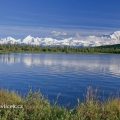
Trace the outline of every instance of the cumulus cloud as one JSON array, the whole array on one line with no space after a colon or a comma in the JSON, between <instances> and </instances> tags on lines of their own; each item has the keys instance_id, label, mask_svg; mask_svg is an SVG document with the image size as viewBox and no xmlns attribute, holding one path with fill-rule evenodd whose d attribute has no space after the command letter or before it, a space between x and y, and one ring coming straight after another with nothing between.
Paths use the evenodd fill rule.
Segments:
<instances>
[{"instance_id":1,"label":"cumulus cloud","mask_svg":"<svg viewBox=\"0 0 120 120\"><path fill-rule=\"evenodd\" d=\"M53 31L49 34L52 36L64 36L69 35L65 32L61 32Z\"/></svg>"}]
</instances>

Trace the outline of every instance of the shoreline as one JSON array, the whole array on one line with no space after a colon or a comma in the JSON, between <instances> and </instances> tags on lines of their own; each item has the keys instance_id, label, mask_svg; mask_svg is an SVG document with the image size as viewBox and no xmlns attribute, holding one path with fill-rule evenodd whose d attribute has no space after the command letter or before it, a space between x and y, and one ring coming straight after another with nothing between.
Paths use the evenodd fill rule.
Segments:
<instances>
[{"instance_id":1,"label":"shoreline","mask_svg":"<svg viewBox=\"0 0 120 120\"><path fill-rule=\"evenodd\" d=\"M28 52L35 53L35 52L39 53L43 52L44 53L64 53L79 54L107 54L105 53L110 54L120 54L120 44L116 45L98 46L100 47L78 47L62 46L37 46L25 45L21 45L3 44L5 45L0 44L0 55L1 53L12 52Z\"/></svg>"},{"instance_id":2,"label":"shoreline","mask_svg":"<svg viewBox=\"0 0 120 120\"><path fill-rule=\"evenodd\" d=\"M87 89L86 96L84 102L81 102L80 99L77 99L78 103L75 107L68 109L65 107L57 104L58 96L55 102L51 105L49 100L44 98L44 97L39 91L33 92L30 88L30 90L24 98L23 98L15 91L9 91L5 89L0 89L0 112L2 119L0 120L9 119L15 119L22 120L20 119L27 120L33 120L42 119L47 120L45 119L52 120L58 119L63 120L73 120L77 119L92 120L92 119L97 120L97 119L104 120L108 119L108 118L112 120L115 119L120 119L120 98L118 97L112 97L112 96L107 99L103 101L100 101L98 98L96 91L96 88L95 91L92 87L88 87Z\"/></svg>"}]
</instances>

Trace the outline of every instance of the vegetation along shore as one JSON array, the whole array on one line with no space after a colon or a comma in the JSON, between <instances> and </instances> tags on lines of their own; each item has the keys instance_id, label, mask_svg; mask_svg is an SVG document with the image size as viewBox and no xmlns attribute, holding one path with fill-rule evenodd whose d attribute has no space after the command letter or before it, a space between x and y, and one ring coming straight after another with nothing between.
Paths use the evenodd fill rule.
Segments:
<instances>
[{"instance_id":1,"label":"vegetation along shore","mask_svg":"<svg viewBox=\"0 0 120 120\"><path fill-rule=\"evenodd\" d=\"M0 44L0 53L11 52L56 52L71 53L120 53L120 44L112 45L101 46L95 47L78 47L62 46L40 46L30 45L26 45L10 44Z\"/></svg>"},{"instance_id":2,"label":"vegetation along shore","mask_svg":"<svg viewBox=\"0 0 120 120\"><path fill-rule=\"evenodd\" d=\"M57 105L57 99L55 103L51 104L50 105L50 101L43 96L39 91L35 92L32 92L32 90L29 91L24 98L16 92L14 91L10 91L5 89L1 89L0 92L0 120L120 120L120 101L119 96L113 97L111 97L105 100L100 101L97 92L99 90L88 87L85 95L85 99L82 103L78 98L78 102L76 106L70 109L67 109L67 108L63 106Z\"/></svg>"}]
</instances>

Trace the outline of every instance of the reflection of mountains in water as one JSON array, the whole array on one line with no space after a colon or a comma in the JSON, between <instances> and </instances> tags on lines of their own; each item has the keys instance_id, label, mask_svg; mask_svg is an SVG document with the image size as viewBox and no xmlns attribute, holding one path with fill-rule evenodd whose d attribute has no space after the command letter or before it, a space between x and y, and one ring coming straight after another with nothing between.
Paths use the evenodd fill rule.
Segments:
<instances>
[{"instance_id":1,"label":"reflection of mountains in water","mask_svg":"<svg viewBox=\"0 0 120 120\"><path fill-rule=\"evenodd\" d=\"M12 53L14 54L1 54L0 57L0 62L7 63L5 64L11 65L17 63L24 63L27 67L34 66L51 66L55 67L59 71L62 69L61 73L62 72L69 70L64 68L72 68L72 70L84 70L89 72L92 71L97 72L98 70L104 72L110 72L110 73L118 76L119 78L120 74L120 66L119 62L120 60L120 56L113 54L115 55L80 55L76 56L72 54L71 55L61 54L60 55L54 54L32 54L20 53L16 54Z\"/></svg>"}]
</instances>

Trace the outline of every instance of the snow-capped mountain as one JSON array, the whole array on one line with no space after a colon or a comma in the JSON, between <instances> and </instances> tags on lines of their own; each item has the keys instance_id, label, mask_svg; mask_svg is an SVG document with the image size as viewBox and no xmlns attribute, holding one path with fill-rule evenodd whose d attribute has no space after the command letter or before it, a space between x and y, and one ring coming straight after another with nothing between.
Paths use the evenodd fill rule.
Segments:
<instances>
[{"instance_id":1,"label":"snow-capped mountain","mask_svg":"<svg viewBox=\"0 0 120 120\"><path fill-rule=\"evenodd\" d=\"M120 40L120 31L117 31L113 33L109 36L112 38L118 40Z\"/></svg>"},{"instance_id":2,"label":"snow-capped mountain","mask_svg":"<svg viewBox=\"0 0 120 120\"><path fill-rule=\"evenodd\" d=\"M63 40L63 36L62 38L58 40L57 38L50 36L52 37L39 38L37 37L35 38L31 36L30 35L23 39L15 39L11 37L3 38L0 39L0 44L9 44L7 43L14 44L27 44L32 45L47 46L51 46L60 45L65 46L63 45L74 46L96 46L107 45L116 44L120 44L120 31L116 31L109 35L104 35L99 37L97 36L85 36L83 37L77 34L77 36L71 37L65 37ZM63 35L65 36L65 34Z\"/></svg>"},{"instance_id":3,"label":"snow-capped mountain","mask_svg":"<svg viewBox=\"0 0 120 120\"><path fill-rule=\"evenodd\" d=\"M6 37L8 38L4 38L0 39L0 44L9 44L7 43L13 44L17 44L21 43L21 39L19 39L17 40L11 37Z\"/></svg>"}]
</instances>

